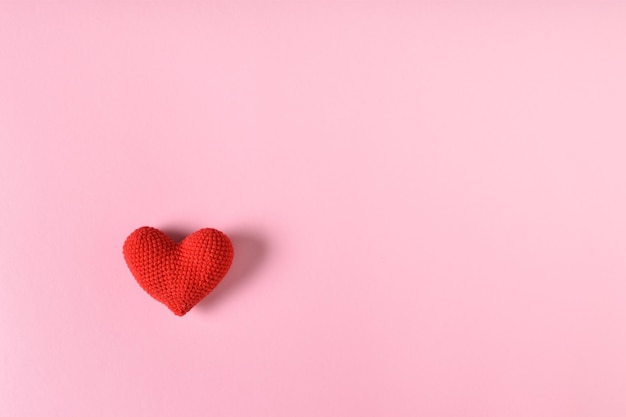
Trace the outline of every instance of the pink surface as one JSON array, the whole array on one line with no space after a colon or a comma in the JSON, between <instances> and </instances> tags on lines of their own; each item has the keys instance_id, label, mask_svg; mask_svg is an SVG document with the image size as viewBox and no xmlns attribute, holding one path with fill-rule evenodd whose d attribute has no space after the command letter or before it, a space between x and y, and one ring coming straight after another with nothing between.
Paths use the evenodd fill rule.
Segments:
<instances>
[{"instance_id":1,"label":"pink surface","mask_svg":"<svg viewBox=\"0 0 626 417\"><path fill-rule=\"evenodd\" d=\"M623 417L626 413L626 120L626 7L595 3L402 4L249 2L231 6L224 3L19 4L3 2L0 13L0 416L392 416ZM233 237L236 253L233 269L214 293L181 319L141 291L124 264L121 249L126 235L142 225L156 226L178 237L202 227L217 227Z\"/></svg>"}]
</instances>

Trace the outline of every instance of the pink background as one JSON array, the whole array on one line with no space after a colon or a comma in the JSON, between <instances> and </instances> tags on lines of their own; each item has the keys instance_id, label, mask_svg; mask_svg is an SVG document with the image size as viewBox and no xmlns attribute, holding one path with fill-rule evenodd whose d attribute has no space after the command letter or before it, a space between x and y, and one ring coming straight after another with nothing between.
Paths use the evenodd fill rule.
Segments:
<instances>
[{"instance_id":1,"label":"pink background","mask_svg":"<svg viewBox=\"0 0 626 417\"><path fill-rule=\"evenodd\" d=\"M160 3L1 3L0 17L0 416L371 416L624 417L626 405L626 6L606 3L381 3L195 2ZM141 291L124 264L121 249L126 235L142 225L156 226L178 237L202 227L217 227L232 236L237 252L233 269L214 293L181 319Z\"/></svg>"}]
</instances>

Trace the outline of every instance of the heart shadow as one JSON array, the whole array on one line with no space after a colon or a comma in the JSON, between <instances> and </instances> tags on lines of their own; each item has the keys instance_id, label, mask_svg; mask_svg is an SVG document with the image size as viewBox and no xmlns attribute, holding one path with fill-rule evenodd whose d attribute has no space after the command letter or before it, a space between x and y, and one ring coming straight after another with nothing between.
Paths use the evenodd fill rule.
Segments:
<instances>
[{"instance_id":1,"label":"heart shadow","mask_svg":"<svg viewBox=\"0 0 626 417\"><path fill-rule=\"evenodd\" d=\"M234 250L234 256L232 266L226 275L217 287L207 296L198 303L193 309L199 311L209 311L230 297L231 293L235 293L248 282L254 271L265 261L268 251L268 247L267 240L258 232L247 230L236 230L227 234L233 244ZM163 232L175 241L180 242L191 233L186 230L177 228L163 228Z\"/></svg>"}]
</instances>

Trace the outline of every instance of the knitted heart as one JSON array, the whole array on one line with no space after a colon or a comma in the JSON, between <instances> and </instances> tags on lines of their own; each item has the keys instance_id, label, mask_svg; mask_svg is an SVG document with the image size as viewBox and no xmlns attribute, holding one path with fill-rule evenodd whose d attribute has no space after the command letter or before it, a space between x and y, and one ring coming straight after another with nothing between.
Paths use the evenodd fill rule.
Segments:
<instances>
[{"instance_id":1,"label":"knitted heart","mask_svg":"<svg viewBox=\"0 0 626 417\"><path fill-rule=\"evenodd\" d=\"M234 253L232 243L226 235L218 230L207 228L201 229L188 236L180 243L175 242L160 230L150 227L141 227L129 235L123 246L123 252L127 265L140 286L151 296L165 305L179 317L185 314L217 286L230 268Z\"/></svg>"}]
</instances>

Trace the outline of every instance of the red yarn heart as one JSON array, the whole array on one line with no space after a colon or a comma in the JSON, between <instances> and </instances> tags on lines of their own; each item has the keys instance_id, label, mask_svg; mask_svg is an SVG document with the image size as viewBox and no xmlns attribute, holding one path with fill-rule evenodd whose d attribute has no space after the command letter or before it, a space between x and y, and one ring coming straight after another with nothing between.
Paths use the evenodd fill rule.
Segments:
<instances>
[{"instance_id":1,"label":"red yarn heart","mask_svg":"<svg viewBox=\"0 0 626 417\"><path fill-rule=\"evenodd\" d=\"M141 287L151 296L165 305L178 316L184 315L216 287L229 270L233 259L234 251L230 239L222 232L209 228L201 229L188 236L180 243L175 242L160 230L150 227L141 227L129 235L123 246L124 257L131 272Z\"/></svg>"}]
</instances>

